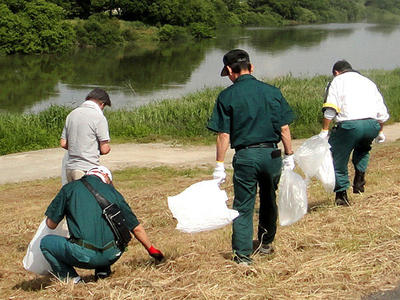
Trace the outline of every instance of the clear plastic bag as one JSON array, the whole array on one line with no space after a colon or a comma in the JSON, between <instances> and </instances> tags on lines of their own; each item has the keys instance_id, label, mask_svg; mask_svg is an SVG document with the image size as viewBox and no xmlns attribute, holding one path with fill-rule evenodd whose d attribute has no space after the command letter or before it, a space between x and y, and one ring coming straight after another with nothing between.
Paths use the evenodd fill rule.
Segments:
<instances>
[{"instance_id":1,"label":"clear plastic bag","mask_svg":"<svg viewBox=\"0 0 400 300\"><path fill-rule=\"evenodd\" d=\"M41 223L36 233L28 246L28 248L25 256L23 259L23 265L26 270L40 275L45 275L52 271L51 267L43 255L40 249L40 243L42 238L47 235L57 235L67 237L69 237L69 233L67 225L65 219L62 220L54 230L47 227L45 218Z\"/></svg>"},{"instance_id":2,"label":"clear plastic bag","mask_svg":"<svg viewBox=\"0 0 400 300\"><path fill-rule=\"evenodd\" d=\"M334 191L335 183L335 175L332 156L330 150L325 152L324 158L315 176L322 184L326 192L330 193Z\"/></svg>"},{"instance_id":3,"label":"clear plastic bag","mask_svg":"<svg viewBox=\"0 0 400 300\"><path fill-rule=\"evenodd\" d=\"M175 196L168 197L168 205L174 217L178 222L176 229L187 233L193 233L220 228L231 223L233 219L239 215L236 210L228 209L226 202L228 199L226 192L219 189L218 180L208 180L196 183L192 185L179 194Z\"/></svg>"},{"instance_id":4,"label":"clear plastic bag","mask_svg":"<svg viewBox=\"0 0 400 300\"><path fill-rule=\"evenodd\" d=\"M295 160L297 165L301 168L305 175L307 180L315 177L320 180L324 187L327 192L333 192L335 184L335 177L332 157L329 144L327 139L323 139L317 135L306 140L296 151L294 155Z\"/></svg>"},{"instance_id":5,"label":"clear plastic bag","mask_svg":"<svg viewBox=\"0 0 400 300\"><path fill-rule=\"evenodd\" d=\"M283 169L279 185L278 207L279 221L280 225L284 226L292 224L296 222L302 218L307 212L308 201L307 200L307 185L304 179L300 175L289 169Z\"/></svg>"}]
</instances>

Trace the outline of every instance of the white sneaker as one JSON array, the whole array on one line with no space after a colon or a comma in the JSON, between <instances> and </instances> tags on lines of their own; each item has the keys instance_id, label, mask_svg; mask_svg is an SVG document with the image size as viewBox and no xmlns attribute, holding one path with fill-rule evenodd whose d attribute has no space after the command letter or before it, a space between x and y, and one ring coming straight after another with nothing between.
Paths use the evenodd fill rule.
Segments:
<instances>
[{"instance_id":1,"label":"white sneaker","mask_svg":"<svg viewBox=\"0 0 400 300\"><path fill-rule=\"evenodd\" d=\"M72 280L73 284L84 283L80 276L76 276L78 277L74 277L70 280Z\"/></svg>"}]
</instances>

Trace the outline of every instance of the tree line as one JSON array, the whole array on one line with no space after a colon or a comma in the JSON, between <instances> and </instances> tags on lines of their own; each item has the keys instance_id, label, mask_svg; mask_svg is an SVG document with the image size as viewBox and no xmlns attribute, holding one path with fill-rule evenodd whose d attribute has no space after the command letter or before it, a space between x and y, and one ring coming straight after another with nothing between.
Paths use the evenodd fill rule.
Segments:
<instances>
[{"instance_id":1,"label":"tree line","mask_svg":"<svg viewBox=\"0 0 400 300\"><path fill-rule=\"evenodd\" d=\"M336 22L353 22L361 20L395 22L400 22L400 0L238 0L75 0L0 0L0 54L29 53L47 53L65 51L78 47L87 47L110 46L135 41L139 33L148 30L156 40L164 41L188 38L209 38L213 36L217 27L257 25L264 26L276 26L292 24L306 24Z\"/></svg>"}]
</instances>

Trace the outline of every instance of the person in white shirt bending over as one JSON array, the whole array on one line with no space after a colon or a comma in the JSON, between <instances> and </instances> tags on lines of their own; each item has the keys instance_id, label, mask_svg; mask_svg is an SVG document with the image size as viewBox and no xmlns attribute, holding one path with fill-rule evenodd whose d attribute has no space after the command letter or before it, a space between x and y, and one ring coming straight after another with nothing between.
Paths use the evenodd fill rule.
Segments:
<instances>
[{"instance_id":1,"label":"person in white shirt bending over","mask_svg":"<svg viewBox=\"0 0 400 300\"><path fill-rule=\"evenodd\" d=\"M325 101L323 105L323 114L324 114L322 130L319 136L323 138L328 138L329 126L333 119L336 124L332 129L329 138L334 165L336 182L335 187L336 196L335 201L337 205L349 205L347 194L347 190L350 185L347 166L352 151L352 160L355 170L355 175L353 183L353 193L360 193L364 192L365 179L365 173L368 165L372 141L374 140L379 143L384 142L385 138L383 131L383 123L389 119L388 111L382 96L374 82L352 69L350 63L344 60L339 60L334 65L332 71L334 78L327 86Z\"/></svg>"}]
</instances>

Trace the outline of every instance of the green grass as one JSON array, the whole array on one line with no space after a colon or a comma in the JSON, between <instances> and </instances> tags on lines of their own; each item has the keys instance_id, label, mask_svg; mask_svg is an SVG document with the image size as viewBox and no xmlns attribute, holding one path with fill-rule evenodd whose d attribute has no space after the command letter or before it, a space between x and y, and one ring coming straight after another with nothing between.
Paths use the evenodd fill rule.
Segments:
<instances>
[{"instance_id":1,"label":"green grass","mask_svg":"<svg viewBox=\"0 0 400 300\"><path fill-rule=\"evenodd\" d=\"M205 128L216 98L222 88L214 88L200 91L178 99L169 99L153 103L129 110L122 110L110 111L106 109L105 114L109 122L112 143L136 142L140 143L153 142L163 142L199 144L209 144L215 141L214 135ZM64 123L65 118L71 109L65 107L53 106L38 114L22 114L0 113L0 155L11 153L54 147L58 147L59 139ZM296 120L291 126L292 138L306 138L319 132L322 118L321 108L324 96L324 90L331 76L318 76L310 78L299 78L288 75L268 82L280 88L283 94L295 112ZM392 71L373 70L362 72L374 81L382 92L391 115L389 122L396 122L400 120L400 68Z\"/></svg>"}]
</instances>

